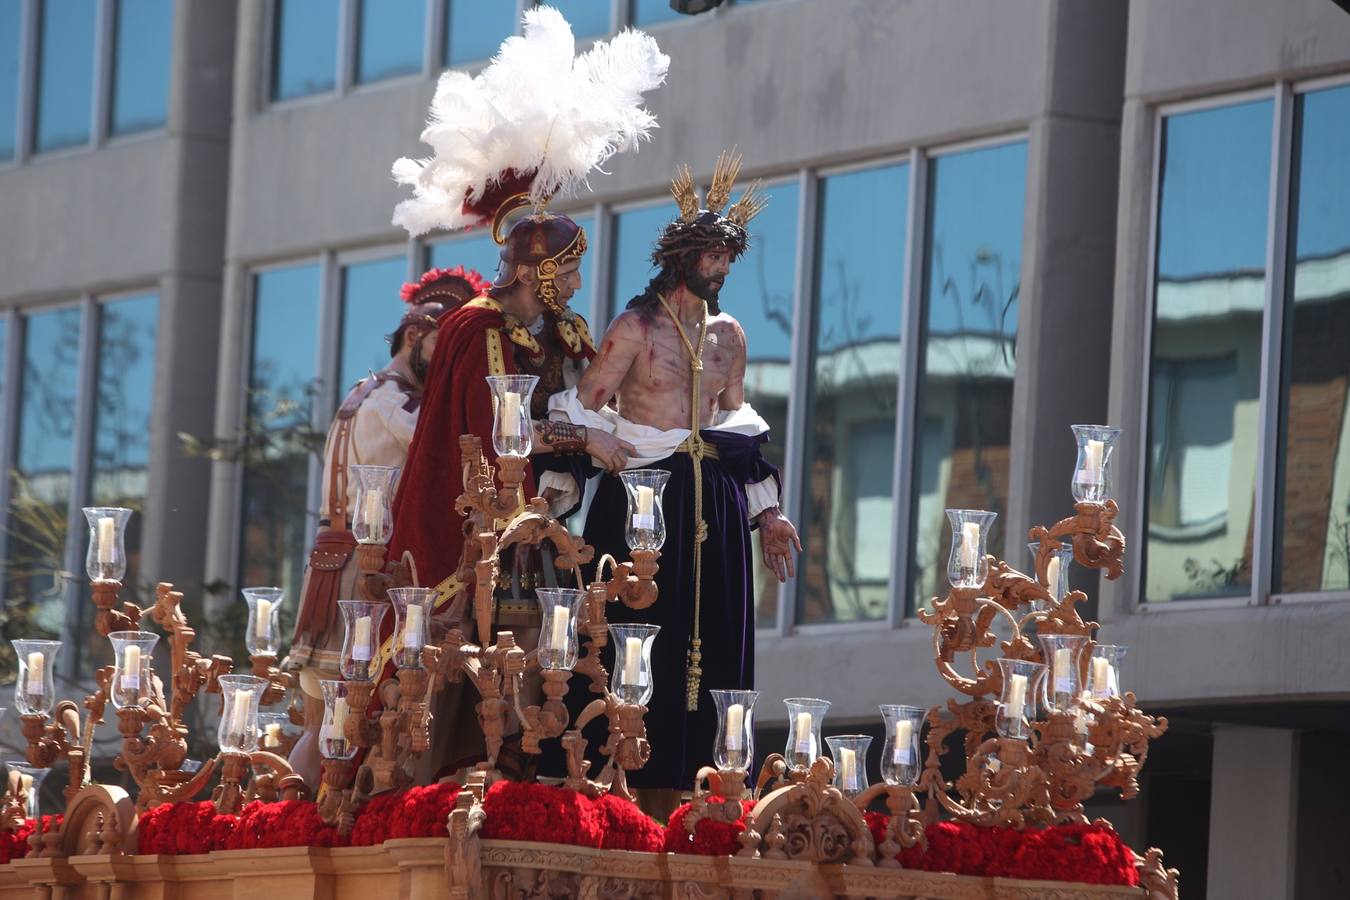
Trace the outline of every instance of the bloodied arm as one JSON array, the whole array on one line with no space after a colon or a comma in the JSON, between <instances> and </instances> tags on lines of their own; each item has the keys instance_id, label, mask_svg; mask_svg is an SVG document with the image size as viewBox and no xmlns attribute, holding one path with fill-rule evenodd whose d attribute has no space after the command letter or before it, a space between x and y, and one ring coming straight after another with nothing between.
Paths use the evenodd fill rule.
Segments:
<instances>
[{"instance_id":1,"label":"bloodied arm","mask_svg":"<svg viewBox=\"0 0 1350 900\"><path fill-rule=\"evenodd\" d=\"M597 410L604 406L615 394L631 366L642 343L632 341L630 317L621 315L609 329L596 355L584 372L577 386L578 398L586 409ZM608 470L616 473L622 470L635 449L631 444L597 428L586 428L586 448L588 453Z\"/></svg>"}]
</instances>

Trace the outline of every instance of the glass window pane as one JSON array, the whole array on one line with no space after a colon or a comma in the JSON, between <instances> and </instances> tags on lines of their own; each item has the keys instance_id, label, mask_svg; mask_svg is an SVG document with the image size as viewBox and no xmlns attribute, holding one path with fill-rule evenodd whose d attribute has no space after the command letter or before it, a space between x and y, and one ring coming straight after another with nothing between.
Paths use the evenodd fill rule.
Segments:
<instances>
[{"instance_id":1,"label":"glass window pane","mask_svg":"<svg viewBox=\"0 0 1350 900\"><path fill-rule=\"evenodd\" d=\"M19 96L19 72L22 29L21 0L0 0L0 161L12 159L16 152L16 136Z\"/></svg>"},{"instance_id":2,"label":"glass window pane","mask_svg":"<svg viewBox=\"0 0 1350 900\"><path fill-rule=\"evenodd\" d=\"M158 299L154 294L107 302L101 305L98 330L95 423L90 499L91 505L127 507L134 510L125 531L128 568L122 598L144 603L153 601L153 593L145 590L141 568L141 542L148 485L151 419L156 382L155 369ZM94 628L94 608L91 602L81 603L79 659L83 670L89 667L91 661L101 659L107 642Z\"/></svg>"},{"instance_id":3,"label":"glass window pane","mask_svg":"<svg viewBox=\"0 0 1350 900\"><path fill-rule=\"evenodd\" d=\"M813 297L815 326L803 521L799 527L805 547L797 621L807 623L884 618L889 590L893 510L892 482L899 362L903 266L878 265L878 260L904 260L908 195L908 165L900 164L825 177L820 181L815 283Z\"/></svg>"},{"instance_id":4,"label":"glass window pane","mask_svg":"<svg viewBox=\"0 0 1350 900\"><path fill-rule=\"evenodd\" d=\"M3 410L4 398L5 379L7 372L6 356L7 348L7 332L8 318L5 316L0 316L0 410Z\"/></svg>"},{"instance_id":5,"label":"glass window pane","mask_svg":"<svg viewBox=\"0 0 1350 900\"><path fill-rule=\"evenodd\" d=\"M427 268L453 268L461 265L477 271L488 281L495 280L500 254L500 249L487 232L480 232L467 237L431 244L427 246L426 263Z\"/></svg>"},{"instance_id":6,"label":"glass window pane","mask_svg":"<svg viewBox=\"0 0 1350 900\"><path fill-rule=\"evenodd\" d=\"M110 130L115 135L156 128L165 124L167 105L172 46L173 0L120 0L116 5L116 32Z\"/></svg>"},{"instance_id":7,"label":"glass window pane","mask_svg":"<svg viewBox=\"0 0 1350 900\"><path fill-rule=\"evenodd\" d=\"M426 0L362 0L360 7L356 70L356 82L366 83L421 71L425 40Z\"/></svg>"},{"instance_id":8,"label":"glass window pane","mask_svg":"<svg viewBox=\"0 0 1350 900\"><path fill-rule=\"evenodd\" d=\"M1296 157L1293 281L1292 301L1287 308L1281 463L1283 508L1279 542L1276 590L1284 592L1350 590L1350 351L1350 187L1345 161L1350 158L1350 85L1306 94L1299 98Z\"/></svg>"},{"instance_id":9,"label":"glass window pane","mask_svg":"<svg viewBox=\"0 0 1350 900\"><path fill-rule=\"evenodd\" d=\"M258 273L254 282L253 343L250 372L250 389L242 512L241 583L284 586L293 597L299 589L305 555L308 466L311 453L317 453L309 426L316 359L316 327L319 312L320 268L315 264Z\"/></svg>"},{"instance_id":10,"label":"glass window pane","mask_svg":"<svg viewBox=\"0 0 1350 900\"><path fill-rule=\"evenodd\" d=\"M272 96L274 100L283 100L333 90L335 86L338 34L339 0L275 0L273 43Z\"/></svg>"},{"instance_id":11,"label":"glass window pane","mask_svg":"<svg viewBox=\"0 0 1350 900\"><path fill-rule=\"evenodd\" d=\"M453 66L487 60L496 53L502 41L516 31L516 4L512 2L484 2L480 0L445 0L448 6L445 18L445 66Z\"/></svg>"},{"instance_id":12,"label":"glass window pane","mask_svg":"<svg viewBox=\"0 0 1350 900\"><path fill-rule=\"evenodd\" d=\"M580 40L602 36L610 31L611 4L606 0L547 0L546 4L559 10L572 28L574 37Z\"/></svg>"},{"instance_id":13,"label":"glass window pane","mask_svg":"<svg viewBox=\"0 0 1350 900\"><path fill-rule=\"evenodd\" d=\"M630 24L639 27L644 27L679 19L683 16L671 8L669 0L630 0Z\"/></svg>"},{"instance_id":14,"label":"glass window pane","mask_svg":"<svg viewBox=\"0 0 1350 900\"><path fill-rule=\"evenodd\" d=\"M56 573L64 569L67 525L74 451L75 409L79 367L80 309L69 307L26 316L21 378L17 452L8 523L5 638L59 635L64 618L64 605Z\"/></svg>"},{"instance_id":15,"label":"glass window pane","mask_svg":"<svg viewBox=\"0 0 1350 900\"><path fill-rule=\"evenodd\" d=\"M1261 101L1167 117L1163 127L1150 392L1145 599L1150 602L1248 593L1258 426L1258 407L1273 102Z\"/></svg>"},{"instance_id":16,"label":"glass window pane","mask_svg":"<svg viewBox=\"0 0 1350 900\"><path fill-rule=\"evenodd\" d=\"M630 300L642 293L657 270L653 267L651 256L653 247L666 225L674 219L678 212L673 202L667 201L656 205L638 208L615 214L612 219L614 231L612 247L610 312L612 317L622 311Z\"/></svg>"},{"instance_id":17,"label":"glass window pane","mask_svg":"<svg viewBox=\"0 0 1350 900\"><path fill-rule=\"evenodd\" d=\"M782 469L784 461L791 376L789 369L793 323L793 304L797 265L797 240L800 190L797 182L767 187L770 203L750 224L750 246L746 254L736 263L720 294L721 309L738 319L747 334L746 398L770 425L770 441L762 447L765 458ZM753 534L756 620L758 627L772 627L776 623L779 582L762 562L757 529Z\"/></svg>"},{"instance_id":18,"label":"glass window pane","mask_svg":"<svg viewBox=\"0 0 1350 900\"><path fill-rule=\"evenodd\" d=\"M400 256L345 266L342 273L342 290L343 306L339 363L339 380L335 401L340 403L350 387L369 373L384 368L389 362L390 347L386 337L393 332L406 307L398 295L407 273L407 258Z\"/></svg>"},{"instance_id":19,"label":"glass window pane","mask_svg":"<svg viewBox=\"0 0 1350 900\"><path fill-rule=\"evenodd\" d=\"M931 162L929 176L929 226L923 306L924 336L916 414L910 609L923 607L946 587L945 563L951 546L946 508L985 509L1001 513L989 536L995 553L1002 545L1008 488L1013 384L1027 157L1025 142L939 157Z\"/></svg>"},{"instance_id":20,"label":"glass window pane","mask_svg":"<svg viewBox=\"0 0 1350 900\"><path fill-rule=\"evenodd\" d=\"M40 28L36 110L35 150L41 152L87 143L90 135L95 46L96 0L43 0L40 6Z\"/></svg>"}]
</instances>

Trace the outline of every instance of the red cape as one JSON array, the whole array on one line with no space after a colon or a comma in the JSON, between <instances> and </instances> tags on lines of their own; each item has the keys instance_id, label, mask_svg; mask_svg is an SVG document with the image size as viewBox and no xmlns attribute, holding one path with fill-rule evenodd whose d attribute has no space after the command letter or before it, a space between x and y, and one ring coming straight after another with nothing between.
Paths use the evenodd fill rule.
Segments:
<instances>
[{"instance_id":1,"label":"red cape","mask_svg":"<svg viewBox=\"0 0 1350 900\"><path fill-rule=\"evenodd\" d=\"M445 313L439 322L437 344L429 368L419 417L393 505L393 532L386 559L399 560L405 550L412 552L421 586L436 587L458 570L464 542L463 519L455 510L455 501L463 492L463 470L459 445L460 435L471 433L484 438L483 449L490 464L497 460L491 441L493 414L489 389L484 379L489 375L516 374L512 344L502 333L503 315L494 302L481 299ZM534 475L527 466L524 497L536 494Z\"/></svg>"}]
</instances>

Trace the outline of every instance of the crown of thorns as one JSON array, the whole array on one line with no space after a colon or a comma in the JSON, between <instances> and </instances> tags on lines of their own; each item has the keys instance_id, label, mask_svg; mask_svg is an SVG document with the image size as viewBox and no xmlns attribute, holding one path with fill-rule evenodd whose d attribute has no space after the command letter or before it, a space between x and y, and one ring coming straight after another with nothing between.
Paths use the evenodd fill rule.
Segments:
<instances>
[{"instance_id":1,"label":"crown of thorns","mask_svg":"<svg viewBox=\"0 0 1350 900\"><path fill-rule=\"evenodd\" d=\"M671 192L680 211L679 216L667 226L652 252L653 263L662 267L691 251L702 251L715 246L725 246L734 258L744 253L748 246L747 224L767 205L768 199L761 191L759 181L754 182L729 209L727 205L740 171L742 158L734 149L719 155L706 198L706 206L701 206L688 165L683 166L671 184Z\"/></svg>"}]
</instances>

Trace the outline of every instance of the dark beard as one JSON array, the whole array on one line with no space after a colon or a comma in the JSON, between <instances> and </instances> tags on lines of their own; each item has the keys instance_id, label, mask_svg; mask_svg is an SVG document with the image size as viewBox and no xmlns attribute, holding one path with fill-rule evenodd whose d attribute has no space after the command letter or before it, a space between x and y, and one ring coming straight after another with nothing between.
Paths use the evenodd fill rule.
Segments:
<instances>
[{"instance_id":1,"label":"dark beard","mask_svg":"<svg viewBox=\"0 0 1350 900\"><path fill-rule=\"evenodd\" d=\"M716 315L720 313L719 296L723 281L703 276L696 271L691 270L684 273L685 287L694 294L707 302L710 314Z\"/></svg>"},{"instance_id":2,"label":"dark beard","mask_svg":"<svg viewBox=\"0 0 1350 900\"><path fill-rule=\"evenodd\" d=\"M422 355L420 335L418 340L414 342L410 350L409 366L419 385L425 385L429 371L429 361Z\"/></svg>"}]
</instances>

